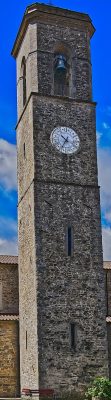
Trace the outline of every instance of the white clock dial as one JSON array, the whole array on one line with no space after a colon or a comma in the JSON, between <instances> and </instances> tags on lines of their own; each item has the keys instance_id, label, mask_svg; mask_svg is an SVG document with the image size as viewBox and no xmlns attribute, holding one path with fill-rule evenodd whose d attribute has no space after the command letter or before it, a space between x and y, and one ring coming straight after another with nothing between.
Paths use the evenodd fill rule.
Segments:
<instances>
[{"instance_id":1,"label":"white clock dial","mask_svg":"<svg viewBox=\"0 0 111 400\"><path fill-rule=\"evenodd\" d=\"M74 130L70 128L66 127L56 127L51 133L50 139L52 144L53 145L57 148L56 149L65 154L71 154L77 152L79 148L80 144L80 140L78 136Z\"/></svg>"}]
</instances>

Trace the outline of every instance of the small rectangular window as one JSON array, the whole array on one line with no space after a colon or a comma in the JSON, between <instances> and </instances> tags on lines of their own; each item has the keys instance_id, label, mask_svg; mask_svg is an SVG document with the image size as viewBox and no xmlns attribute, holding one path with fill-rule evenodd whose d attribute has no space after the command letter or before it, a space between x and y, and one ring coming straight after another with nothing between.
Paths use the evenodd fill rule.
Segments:
<instances>
[{"instance_id":1,"label":"small rectangular window","mask_svg":"<svg viewBox=\"0 0 111 400\"><path fill-rule=\"evenodd\" d=\"M74 349L75 349L76 345L75 338L75 324L73 323L71 323L70 326L71 341L71 348Z\"/></svg>"}]
</instances>

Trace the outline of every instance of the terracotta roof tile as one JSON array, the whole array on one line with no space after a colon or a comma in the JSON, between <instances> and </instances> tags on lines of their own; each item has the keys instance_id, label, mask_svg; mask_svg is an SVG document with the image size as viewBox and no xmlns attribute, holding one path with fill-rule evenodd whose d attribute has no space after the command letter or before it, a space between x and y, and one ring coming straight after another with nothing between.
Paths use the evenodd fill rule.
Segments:
<instances>
[{"instance_id":1,"label":"terracotta roof tile","mask_svg":"<svg viewBox=\"0 0 111 400\"><path fill-rule=\"evenodd\" d=\"M104 269L111 269L111 261L104 261L103 265Z\"/></svg>"},{"instance_id":2,"label":"terracotta roof tile","mask_svg":"<svg viewBox=\"0 0 111 400\"><path fill-rule=\"evenodd\" d=\"M18 264L18 256L2 255L0 255L0 264ZM104 261L104 269L111 269L111 261Z\"/></svg>"},{"instance_id":3,"label":"terracotta roof tile","mask_svg":"<svg viewBox=\"0 0 111 400\"><path fill-rule=\"evenodd\" d=\"M6 315L2 314L4 315L0 314L0 321L7 321L5 320L10 321L8 320L12 321L16 321L17 320L18 322L19 318L19 315Z\"/></svg>"},{"instance_id":4,"label":"terracotta roof tile","mask_svg":"<svg viewBox=\"0 0 111 400\"><path fill-rule=\"evenodd\" d=\"M3 255L0 255L0 264L18 264L18 256Z\"/></svg>"}]
</instances>

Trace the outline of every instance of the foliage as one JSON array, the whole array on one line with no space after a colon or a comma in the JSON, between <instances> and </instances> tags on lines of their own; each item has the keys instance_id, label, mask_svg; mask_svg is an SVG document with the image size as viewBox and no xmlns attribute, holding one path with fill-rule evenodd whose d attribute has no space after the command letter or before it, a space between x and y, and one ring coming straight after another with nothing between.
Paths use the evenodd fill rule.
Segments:
<instances>
[{"instance_id":1,"label":"foliage","mask_svg":"<svg viewBox=\"0 0 111 400\"><path fill-rule=\"evenodd\" d=\"M92 386L88 388L88 389L85 394L85 398L86 400L90 400L93 397L98 397L98 399L102 399L102 400L106 399L111 400L111 381L106 378L102 377L97 377L93 382Z\"/></svg>"}]
</instances>

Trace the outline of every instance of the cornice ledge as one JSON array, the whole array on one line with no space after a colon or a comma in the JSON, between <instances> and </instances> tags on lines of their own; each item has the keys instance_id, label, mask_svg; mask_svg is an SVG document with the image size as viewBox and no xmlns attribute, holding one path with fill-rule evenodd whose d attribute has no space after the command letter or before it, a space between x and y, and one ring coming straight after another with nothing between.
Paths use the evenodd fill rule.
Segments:
<instances>
[{"instance_id":1,"label":"cornice ledge","mask_svg":"<svg viewBox=\"0 0 111 400\"><path fill-rule=\"evenodd\" d=\"M78 100L71 97L64 96L63 98L63 96L47 95L43 95L37 92L31 92L29 96L22 112L20 116L16 125L15 129L17 129L18 126L26 109L29 102L32 96L35 96L40 98L44 98L46 102L46 99L51 100L51 99L56 100L58 100L60 102L62 99L62 102L70 102L79 104L90 105L94 107L96 107L97 103L97 102L87 100L83 100L79 99Z\"/></svg>"},{"instance_id":2,"label":"cornice ledge","mask_svg":"<svg viewBox=\"0 0 111 400\"><path fill-rule=\"evenodd\" d=\"M65 9L44 4L36 3L28 7L27 7L20 26L14 45L11 53L14 58L16 58L27 29L29 23L33 23L35 21L37 22L42 20L46 21L46 17L54 22L54 19L57 24L57 19L58 17L58 23L61 17L61 25L62 23L62 19L64 19L68 21L68 25L75 20L78 21L83 22L87 25L90 36L90 38L92 37L95 31L95 29L92 23L92 21L88 14L81 13Z\"/></svg>"}]
</instances>

